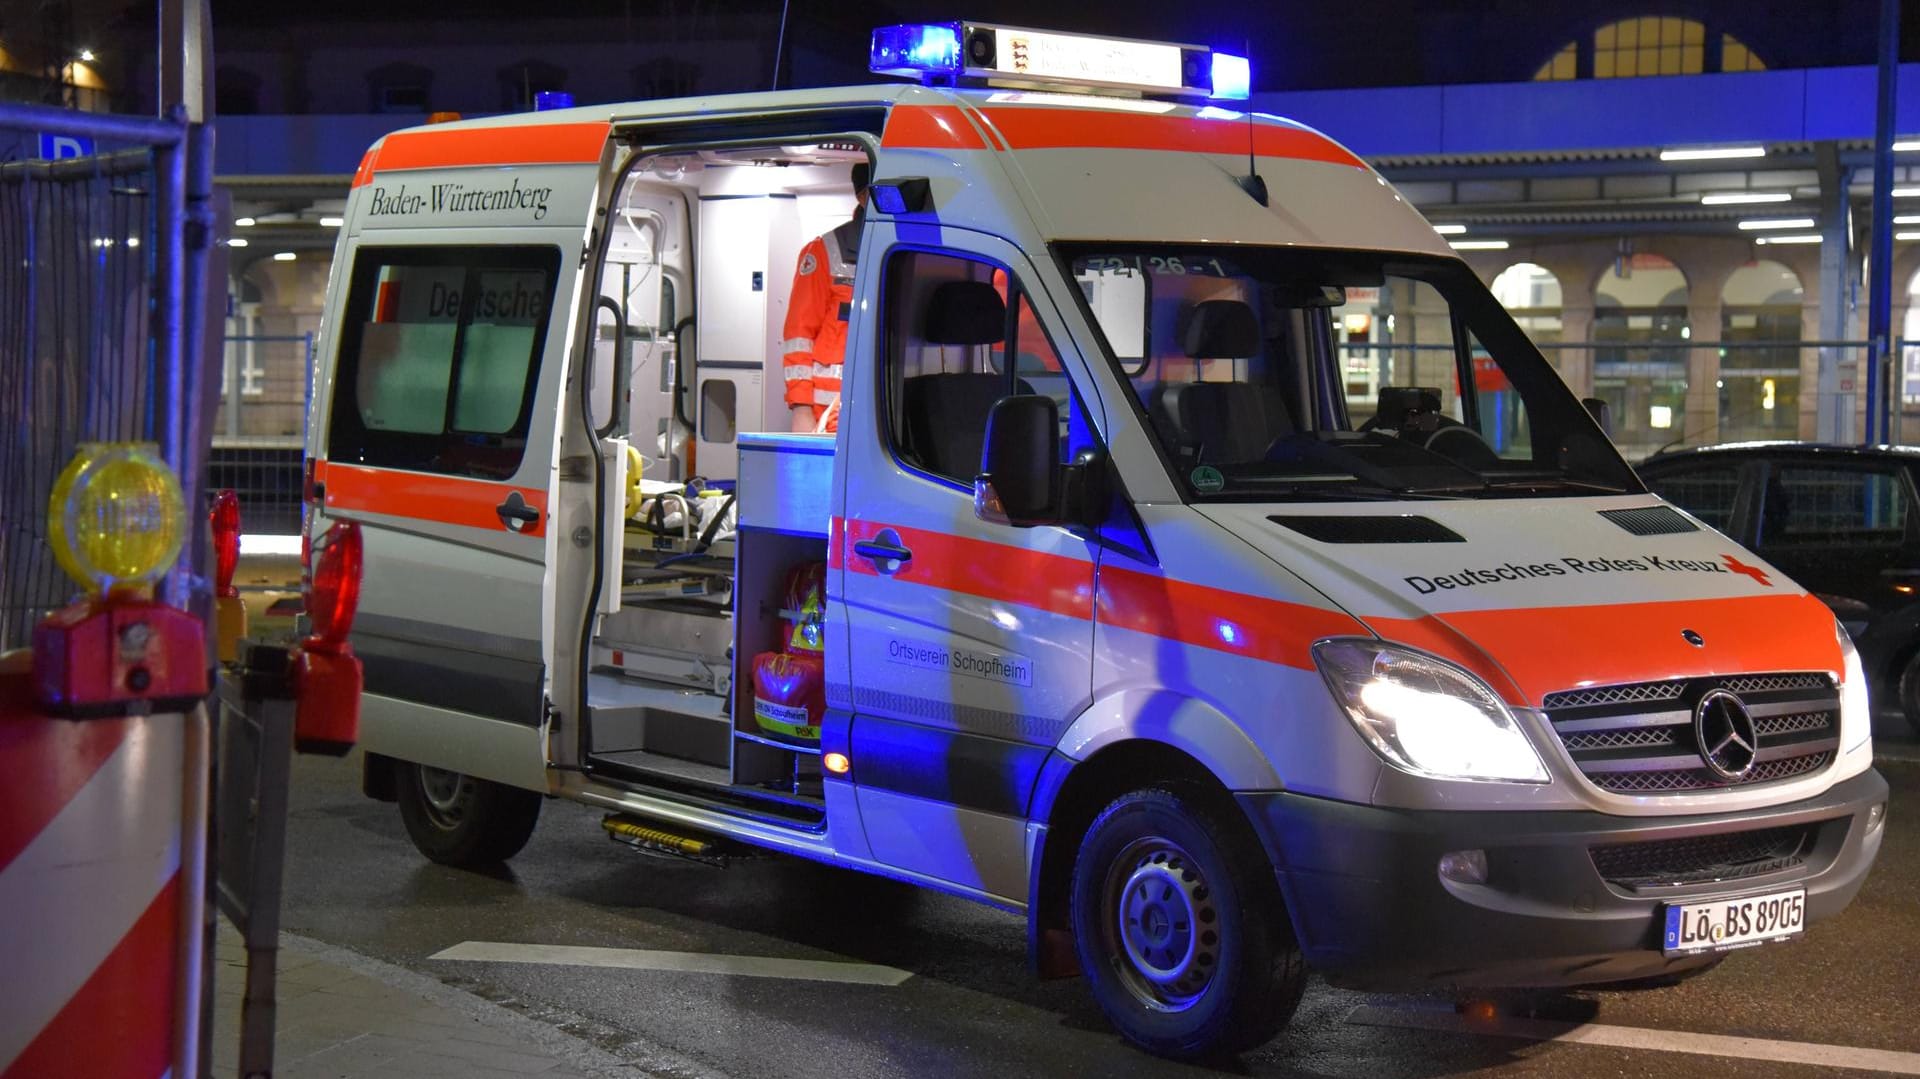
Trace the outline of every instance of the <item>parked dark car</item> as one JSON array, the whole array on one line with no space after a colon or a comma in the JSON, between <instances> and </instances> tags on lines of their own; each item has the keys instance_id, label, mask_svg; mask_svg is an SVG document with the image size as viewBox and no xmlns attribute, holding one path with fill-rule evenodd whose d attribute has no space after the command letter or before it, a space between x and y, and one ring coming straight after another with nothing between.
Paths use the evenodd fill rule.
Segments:
<instances>
[{"instance_id":1,"label":"parked dark car","mask_svg":"<svg viewBox=\"0 0 1920 1079\"><path fill-rule=\"evenodd\" d=\"M1636 468L1646 486L1760 555L1830 606L1858 645L1876 704L1895 701L1920 733L1920 515L1914 511L1920 476L1920 448L1844 446L1791 442L1733 444L1657 454Z\"/></svg>"}]
</instances>

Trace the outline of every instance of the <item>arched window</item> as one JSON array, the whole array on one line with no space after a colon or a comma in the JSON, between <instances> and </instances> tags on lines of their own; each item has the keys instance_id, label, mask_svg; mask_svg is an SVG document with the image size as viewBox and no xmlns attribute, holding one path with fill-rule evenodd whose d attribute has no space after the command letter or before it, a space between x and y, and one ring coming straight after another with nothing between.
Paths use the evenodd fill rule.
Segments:
<instances>
[{"instance_id":1,"label":"arched window","mask_svg":"<svg viewBox=\"0 0 1920 1079\"><path fill-rule=\"evenodd\" d=\"M1797 437L1799 424L1800 350L1803 288L1796 272L1777 262L1761 260L1739 268L1729 278L1722 290L1721 367L1719 382L1720 419L1719 440L1744 440Z\"/></svg>"},{"instance_id":2,"label":"arched window","mask_svg":"<svg viewBox=\"0 0 1920 1079\"><path fill-rule=\"evenodd\" d=\"M1623 256L1603 276L1596 287L1594 328L1594 394L1608 401L1617 426L1613 437L1629 460L1637 460L1670 445L1679 445L1699 434L1687 425L1686 406L1688 342L1688 284L1682 272L1663 256L1647 253Z\"/></svg>"},{"instance_id":3,"label":"arched window","mask_svg":"<svg viewBox=\"0 0 1920 1079\"><path fill-rule=\"evenodd\" d=\"M367 73L370 99L370 111L376 113L417 113L429 111L430 93L434 75L431 70L420 65L399 61L380 66Z\"/></svg>"},{"instance_id":4,"label":"arched window","mask_svg":"<svg viewBox=\"0 0 1920 1079\"><path fill-rule=\"evenodd\" d=\"M1715 33L1699 21L1670 16L1639 16L1602 26L1591 35L1565 44L1536 72L1535 81L1557 81L1588 77L1597 78L1635 77L1766 70L1766 64L1746 45L1731 34Z\"/></svg>"},{"instance_id":5,"label":"arched window","mask_svg":"<svg viewBox=\"0 0 1920 1079\"><path fill-rule=\"evenodd\" d=\"M1562 288L1557 276L1545 268L1532 263L1522 262L1508 267L1493 279L1491 289L1498 300L1556 368L1564 372L1561 362L1565 351L1554 347L1562 340Z\"/></svg>"}]
</instances>

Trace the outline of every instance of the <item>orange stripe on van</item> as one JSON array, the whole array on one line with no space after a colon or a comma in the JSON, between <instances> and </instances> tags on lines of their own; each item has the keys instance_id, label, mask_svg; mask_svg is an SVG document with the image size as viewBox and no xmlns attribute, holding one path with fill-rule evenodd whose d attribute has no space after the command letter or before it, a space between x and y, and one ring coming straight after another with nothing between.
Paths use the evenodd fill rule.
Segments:
<instances>
[{"instance_id":1,"label":"orange stripe on van","mask_svg":"<svg viewBox=\"0 0 1920 1079\"><path fill-rule=\"evenodd\" d=\"M960 107L948 105L932 106L897 106L891 110L882 136L882 146L886 148L914 148L960 150L984 150L990 147Z\"/></svg>"},{"instance_id":2,"label":"orange stripe on van","mask_svg":"<svg viewBox=\"0 0 1920 1079\"><path fill-rule=\"evenodd\" d=\"M470 128L432 129L398 132L386 137L379 149L376 165L378 172L443 167L597 163L601 158L612 125L607 122L579 122Z\"/></svg>"},{"instance_id":3,"label":"orange stripe on van","mask_svg":"<svg viewBox=\"0 0 1920 1079\"><path fill-rule=\"evenodd\" d=\"M1339 611L1250 596L1228 590L1171 579L1159 574L1109 566L1101 568L1091 595L1086 586L1092 570L1088 560L882 522L835 519L836 555L851 573L877 575L873 562L853 552L852 545L891 528L914 556L893 575L893 579L1039 609L1084 621L1097 617L1105 624L1189 645L1301 668L1312 668L1310 645L1323 636L1366 632L1358 622Z\"/></svg>"},{"instance_id":4,"label":"orange stripe on van","mask_svg":"<svg viewBox=\"0 0 1920 1079\"><path fill-rule=\"evenodd\" d=\"M1363 168L1367 167L1358 157L1318 133L1289 126L1195 117L1075 108L1000 106L981 109L990 124L1013 150L1056 148L1108 148L1246 155L1250 141L1258 156L1322 162Z\"/></svg>"},{"instance_id":5,"label":"orange stripe on van","mask_svg":"<svg viewBox=\"0 0 1920 1079\"><path fill-rule=\"evenodd\" d=\"M1169 578L1162 575L1108 566L1100 570L1099 609L1102 623L1192 645L1298 668L1312 669L1311 644L1326 636L1364 633L1364 628L1350 616L1335 610L1260 597Z\"/></svg>"},{"instance_id":6,"label":"orange stripe on van","mask_svg":"<svg viewBox=\"0 0 1920 1079\"><path fill-rule=\"evenodd\" d=\"M1083 620L1092 618L1091 565L1088 560L931 531L873 521L844 519L839 535L844 551L841 562L853 573L879 575L874 562L854 552L853 544L873 538L883 530L893 530L913 556L891 578L1004 602L1020 604Z\"/></svg>"},{"instance_id":7,"label":"orange stripe on van","mask_svg":"<svg viewBox=\"0 0 1920 1079\"><path fill-rule=\"evenodd\" d=\"M355 173L350 187L357 188L370 182L375 171L375 164L379 151L379 145L377 144L365 152Z\"/></svg>"},{"instance_id":8,"label":"orange stripe on van","mask_svg":"<svg viewBox=\"0 0 1920 1079\"><path fill-rule=\"evenodd\" d=\"M314 462L315 481L325 485L325 506L330 510L373 513L453 525L508 531L495 509L516 490L527 504L542 513L542 521L525 528L518 534L536 536L542 534L546 521L547 491L498 482L379 469L328 462Z\"/></svg>"},{"instance_id":9,"label":"orange stripe on van","mask_svg":"<svg viewBox=\"0 0 1920 1079\"><path fill-rule=\"evenodd\" d=\"M1660 680L1709 674L1778 671L1841 671L1841 657L1829 610L1814 597L1805 593L1639 603L1454 612L1412 620L1368 618L1366 622L1384 638L1401 641L1465 662L1460 648L1483 650L1505 668L1526 702L1537 704L1548 693L1588 686ZM1690 629L1705 639L1697 648L1683 640L1682 631Z\"/></svg>"}]
</instances>

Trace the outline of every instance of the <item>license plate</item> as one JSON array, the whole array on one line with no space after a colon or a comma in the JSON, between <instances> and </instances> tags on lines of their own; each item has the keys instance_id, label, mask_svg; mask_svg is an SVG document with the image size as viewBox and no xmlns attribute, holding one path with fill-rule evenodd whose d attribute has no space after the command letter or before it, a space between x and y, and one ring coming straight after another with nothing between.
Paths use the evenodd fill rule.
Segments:
<instances>
[{"instance_id":1,"label":"license plate","mask_svg":"<svg viewBox=\"0 0 1920 1079\"><path fill-rule=\"evenodd\" d=\"M1668 904L1665 909L1664 952L1669 955L1724 951L1787 938L1802 932L1805 921L1805 896L1803 888L1761 895L1685 904Z\"/></svg>"}]
</instances>

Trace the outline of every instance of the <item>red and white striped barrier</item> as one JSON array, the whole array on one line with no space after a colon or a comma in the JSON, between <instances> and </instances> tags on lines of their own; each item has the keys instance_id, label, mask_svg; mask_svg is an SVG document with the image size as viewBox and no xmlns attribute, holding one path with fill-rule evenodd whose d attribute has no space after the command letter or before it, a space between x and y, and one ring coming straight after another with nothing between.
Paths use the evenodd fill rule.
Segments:
<instances>
[{"instance_id":1,"label":"red and white striped barrier","mask_svg":"<svg viewBox=\"0 0 1920 1079\"><path fill-rule=\"evenodd\" d=\"M83 721L39 715L26 676L0 673L0 958L0 1079L188 1079L197 1074L206 877L208 723L205 711Z\"/></svg>"}]
</instances>

